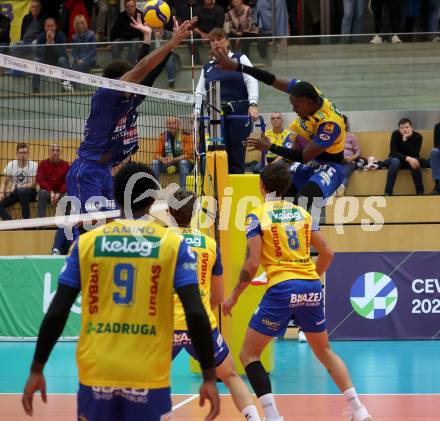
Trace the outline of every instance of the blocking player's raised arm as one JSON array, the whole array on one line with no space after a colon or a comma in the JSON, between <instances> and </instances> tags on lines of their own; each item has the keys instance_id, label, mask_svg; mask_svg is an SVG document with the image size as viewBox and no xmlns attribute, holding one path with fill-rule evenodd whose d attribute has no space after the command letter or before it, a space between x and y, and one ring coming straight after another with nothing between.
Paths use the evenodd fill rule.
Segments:
<instances>
[{"instance_id":1,"label":"blocking player's raised arm","mask_svg":"<svg viewBox=\"0 0 440 421\"><path fill-rule=\"evenodd\" d=\"M175 27L174 33L172 38L162 46L149 54L141 60L129 71L122 76L120 79L127 82L138 83L142 82L149 73L164 60L167 55L185 39L189 37L192 25L196 22L197 18L193 18L192 20L185 21L179 26Z\"/></svg>"}]
</instances>

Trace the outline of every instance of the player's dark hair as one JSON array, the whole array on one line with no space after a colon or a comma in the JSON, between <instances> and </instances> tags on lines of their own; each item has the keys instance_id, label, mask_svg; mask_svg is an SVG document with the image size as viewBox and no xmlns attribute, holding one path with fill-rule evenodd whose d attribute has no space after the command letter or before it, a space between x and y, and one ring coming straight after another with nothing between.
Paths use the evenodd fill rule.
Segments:
<instances>
[{"instance_id":1,"label":"player's dark hair","mask_svg":"<svg viewBox=\"0 0 440 421\"><path fill-rule=\"evenodd\" d=\"M176 209L169 205L169 211L171 215L175 220L179 227L185 227L190 226L193 213L194 205L197 198L196 193L182 189L178 189L174 194L174 198L179 202L186 202L181 208Z\"/></svg>"},{"instance_id":2,"label":"player's dark hair","mask_svg":"<svg viewBox=\"0 0 440 421\"><path fill-rule=\"evenodd\" d=\"M409 123L409 125L412 127L413 126L411 120L408 118L404 118L400 119L400 120L398 124L399 127L404 124Z\"/></svg>"},{"instance_id":3,"label":"player's dark hair","mask_svg":"<svg viewBox=\"0 0 440 421\"><path fill-rule=\"evenodd\" d=\"M141 163L129 162L118 171L114 177L114 195L116 203L122 208L124 207L124 194L131 178L132 177L138 174L142 174L142 177L135 182L131 192L130 201L131 211L135 211L149 209L155 200L154 194L150 194L137 202L136 199L149 190L159 190L159 184L154 175L150 167Z\"/></svg>"},{"instance_id":4,"label":"player's dark hair","mask_svg":"<svg viewBox=\"0 0 440 421\"><path fill-rule=\"evenodd\" d=\"M109 78L112 79L118 79L124 75L126 73L131 70L133 66L128 62L124 60L116 60L106 66L103 70L103 77Z\"/></svg>"},{"instance_id":5,"label":"player's dark hair","mask_svg":"<svg viewBox=\"0 0 440 421\"><path fill-rule=\"evenodd\" d=\"M16 149L17 153L20 149L24 149L25 148L29 149L28 144L26 143L18 143L16 147Z\"/></svg>"},{"instance_id":6,"label":"player's dark hair","mask_svg":"<svg viewBox=\"0 0 440 421\"><path fill-rule=\"evenodd\" d=\"M346 115L342 115L347 131L349 130L349 126L348 117Z\"/></svg>"},{"instance_id":7,"label":"player's dark hair","mask_svg":"<svg viewBox=\"0 0 440 421\"><path fill-rule=\"evenodd\" d=\"M320 102L320 96L316 89L315 88L311 83L303 81L299 81L301 82L296 83L293 87L289 92L289 94L295 97L304 97L309 99L316 103Z\"/></svg>"},{"instance_id":8,"label":"player's dark hair","mask_svg":"<svg viewBox=\"0 0 440 421\"><path fill-rule=\"evenodd\" d=\"M288 164L283 161L281 161L268 165L267 165L262 169L260 173L260 177L267 193L275 192L278 197L283 197L285 193L290 186L291 180L291 174L289 170Z\"/></svg>"}]
</instances>

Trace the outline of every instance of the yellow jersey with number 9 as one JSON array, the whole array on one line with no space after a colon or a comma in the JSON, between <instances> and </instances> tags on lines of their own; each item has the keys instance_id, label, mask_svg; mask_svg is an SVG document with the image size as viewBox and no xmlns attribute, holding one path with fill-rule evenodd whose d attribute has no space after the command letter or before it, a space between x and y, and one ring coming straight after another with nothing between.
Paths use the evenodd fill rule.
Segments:
<instances>
[{"instance_id":1,"label":"yellow jersey with number 9","mask_svg":"<svg viewBox=\"0 0 440 421\"><path fill-rule=\"evenodd\" d=\"M293 279L310 280L319 279L315 265L310 256L310 250L311 232L318 229L313 223L311 215L305 210L286 201L279 200L277 201L268 201L251 211L246 220L246 235L248 239L260 234L262 241L261 264L266 272L268 281L267 288L284 281Z\"/></svg>"},{"instance_id":2,"label":"yellow jersey with number 9","mask_svg":"<svg viewBox=\"0 0 440 421\"><path fill-rule=\"evenodd\" d=\"M175 227L172 230L176 233L181 235L197 256L197 270L201 297L209 318L212 330L217 327L217 321L211 307L210 301L211 287L211 274L220 275L223 273L220 256L215 240L208 236L198 231L192 230L191 228ZM187 330L187 326L183 307L179 297L175 293L174 300L174 330Z\"/></svg>"},{"instance_id":3,"label":"yellow jersey with number 9","mask_svg":"<svg viewBox=\"0 0 440 421\"><path fill-rule=\"evenodd\" d=\"M174 289L191 284L197 284L195 255L179 235L153 221L131 220L117 220L80 236L73 248L58 282L74 287L80 287L82 292L82 324L77 351L77 359L80 383L85 385L124 388L158 388L169 387L172 345L174 300L173 295Z\"/></svg>"},{"instance_id":4,"label":"yellow jersey with number 9","mask_svg":"<svg viewBox=\"0 0 440 421\"><path fill-rule=\"evenodd\" d=\"M313 141L320 146L326 148L325 152L332 154L337 154L343 152L345 140L345 124L342 116L340 112L336 107L329 99L325 98L319 90L315 88L323 101L318 111L314 114L305 119L298 116L289 126L289 129L309 141ZM301 82L299 80L295 82Z\"/></svg>"}]
</instances>

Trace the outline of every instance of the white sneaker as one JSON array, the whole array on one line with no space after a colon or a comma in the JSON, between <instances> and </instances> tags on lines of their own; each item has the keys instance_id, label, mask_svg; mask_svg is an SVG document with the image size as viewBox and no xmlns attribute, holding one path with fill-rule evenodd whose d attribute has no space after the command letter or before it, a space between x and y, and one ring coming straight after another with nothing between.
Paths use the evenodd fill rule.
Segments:
<instances>
[{"instance_id":1,"label":"white sneaker","mask_svg":"<svg viewBox=\"0 0 440 421\"><path fill-rule=\"evenodd\" d=\"M440 37L438 36L437 36L431 40L433 41L431 42L440 42Z\"/></svg>"},{"instance_id":2,"label":"white sneaker","mask_svg":"<svg viewBox=\"0 0 440 421\"><path fill-rule=\"evenodd\" d=\"M74 89L70 81L63 81L62 83L62 87L65 92L73 92L74 90Z\"/></svg>"},{"instance_id":3,"label":"white sneaker","mask_svg":"<svg viewBox=\"0 0 440 421\"><path fill-rule=\"evenodd\" d=\"M267 419L269 418L263 418L263 421L284 421L284 417L280 417L276 418Z\"/></svg>"},{"instance_id":4,"label":"white sneaker","mask_svg":"<svg viewBox=\"0 0 440 421\"><path fill-rule=\"evenodd\" d=\"M301 343L306 343L307 341L307 339L303 331L301 330L299 330L298 333L298 341Z\"/></svg>"},{"instance_id":5,"label":"white sneaker","mask_svg":"<svg viewBox=\"0 0 440 421\"><path fill-rule=\"evenodd\" d=\"M402 43L402 42L398 35L396 35L396 34L392 36L391 41L394 44L398 43Z\"/></svg>"},{"instance_id":6,"label":"white sneaker","mask_svg":"<svg viewBox=\"0 0 440 421\"><path fill-rule=\"evenodd\" d=\"M383 43L383 40L381 36L377 34L373 38L370 42L370 43L375 44L379 44Z\"/></svg>"},{"instance_id":7,"label":"white sneaker","mask_svg":"<svg viewBox=\"0 0 440 421\"><path fill-rule=\"evenodd\" d=\"M352 418L351 416L350 421L373 421L373 419L371 415L368 412L364 404L362 406L352 413Z\"/></svg>"}]
</instances>

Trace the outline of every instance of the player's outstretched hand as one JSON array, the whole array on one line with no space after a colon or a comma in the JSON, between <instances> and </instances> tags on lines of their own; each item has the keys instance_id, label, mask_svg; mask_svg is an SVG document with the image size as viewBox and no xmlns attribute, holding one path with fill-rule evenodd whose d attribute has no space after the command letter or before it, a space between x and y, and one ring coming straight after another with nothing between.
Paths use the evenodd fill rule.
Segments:
<instances>
[{"instance_id":1,"label":"player's outstretched hand","mask_svg":"<svg viewBox=\"0 0 440 421\"><path fill-rule=\"evenodd\" d=\"M145 35L151 36L152 30L142 19L139 13L136 20L132 17L130 17L131 21L130 26L140 31Z\"/></svg>"},{"instance_id":2,"label":"player's outstretched hand","mask_svg":"<svg viewBox=\"0 0 440 421\"><path fill-rule=\"evenodd\" d=\"M193 26L197 21L198 17L194 17L190 20L187 20L180 24L179 24L177 19L174 15L173 18L173 40L176 44L177 46L181 42L186 39L191 35L191 31Z\"/></svg>"},{"instance_id":3,"label":"player's outstretched hand","mask_svg":"<svg viewBox=\"0 0 440 421\"><path fill-rule=\"evenodd\" d=\"M200 396L199 401L199 406L203 407L207 399L210 403L210 411L206 417L205 416L205 421L210 421L215 419L219 415L220 411L220 399L216 385L216 380L214 375L214 378L209 380L205 380L202 384L199 391Z\"/></svg>"},{"instance_id":4,"label":"player's outstretched hand","mask_svg":"<svg viewBox=\"0 0 440 421\"><path fill-rule=\"evenodd\" d=\"M27 380L22 397L22 404L25 411L27 415L32 416L33 414L33 397L36 391L40 391L43 402L46 403L47 401L46 388L45 379L43 373L37 373L31 372Z\"/></svg>"},{"instance_id":5,"label":"player's outstretched hand","mask_svg":"<svg viewBox=\"0 0 440 421\"><path fill-rule=\"evenodd\" d=\"M221 68L221 69L230 71L234 71L238 69L239 64L237 61L230 58L226 49L220 47L212 49L215 57L216 65L216 66Z\"/></svg>"},{"instance_id":6,"label":"player's outstretched hand","mask_svg":"<svg viewBox=\"0 0 440 421\"><path fill-rule=\"evenodd\" d=\"M254 150L269 150L272 144L268 138L263 134L261 137L257 138L246 138L248 139L242 142L244 146L252 148L251 151Z\"/></svg>"}]
</instances>

